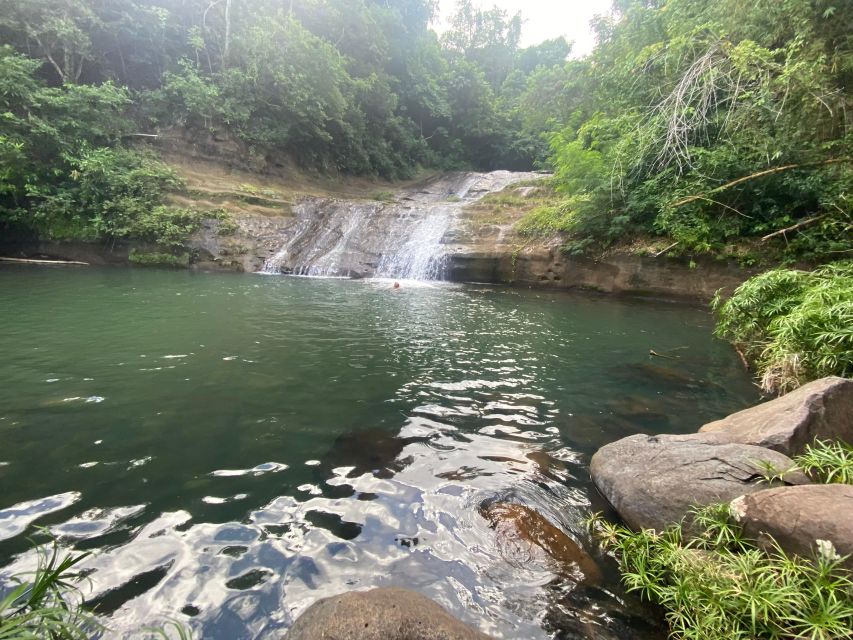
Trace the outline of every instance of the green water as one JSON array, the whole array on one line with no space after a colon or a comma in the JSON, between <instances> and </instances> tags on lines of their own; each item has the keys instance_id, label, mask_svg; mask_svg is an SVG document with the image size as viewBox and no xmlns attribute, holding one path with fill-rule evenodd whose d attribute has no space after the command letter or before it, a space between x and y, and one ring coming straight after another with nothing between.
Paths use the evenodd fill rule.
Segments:
<instances>
[{"instance_id":1,"label":"green water","mask_svg":"<svg viewBox=\"0 0 853 640\"><path fill-rule=\"evenodd\" d=\"M85 593L117 638L162 619L177 618L203 638L280 637L298 613L318 597L369 586L400 585L420 590L487 632L505 638L574 637L624 637L627 629L645 636L643 608L621 594L608 560L597 557L581 522L590 511L605 508L590 485L587 468L590 454L602 444L636 432L685 432L756 401L756 395L731 348L711 337L712 320L703 308L612 298L458 285L408 286L393 292L388 283L157 271L1 267L0 272L0 374L0 564L3 575L32 566L27 537L46 526L67 546L93 551ZM508 557L477 510L477 504L496 495L531 506L571 535L599 559L611 582L595 588L576 585L549 567ZM649 358L649 349L675 358Z\"/></svg>"}]
</instances>

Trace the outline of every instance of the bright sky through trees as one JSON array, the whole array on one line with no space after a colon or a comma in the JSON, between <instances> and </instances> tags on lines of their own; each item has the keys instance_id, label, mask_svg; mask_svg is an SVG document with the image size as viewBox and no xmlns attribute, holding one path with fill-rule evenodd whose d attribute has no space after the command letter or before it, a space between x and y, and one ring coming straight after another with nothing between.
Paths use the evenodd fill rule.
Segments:
<instances>
[{"instance_id":1,"label":"bright sky through trees","mask_svg":"<svg viewBox=\"0 0 853 640\"><path fill-rule=\"evenodd\" d=\"M563 35L570 41L574 41L573 56L585 55L591 52L595 42L589 22L595 15L609 12L611 4L610 0L479 0L477 4L484 9L496 6L506 11L511 15L520 11L524 20L521 42L522 46L535 45L545 40ZM440 0L439 7L440 18L436 28L442 32L446 27L447 21L456 8L456 0Z\"/></svg>"}]
</instances>

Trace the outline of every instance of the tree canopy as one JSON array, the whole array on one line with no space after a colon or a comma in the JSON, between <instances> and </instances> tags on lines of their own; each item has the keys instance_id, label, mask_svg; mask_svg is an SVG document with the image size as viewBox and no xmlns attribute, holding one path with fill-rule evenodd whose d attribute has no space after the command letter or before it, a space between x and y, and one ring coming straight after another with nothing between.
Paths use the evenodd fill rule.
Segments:
<instances>
[{"instance_id":1,"label":"tree canopy","mask_svg":"<svg viewBox=\"0 0 853 640\"><path fill-rule=\"evenodd\" d=\"M101 237L130 228L100 223L127 196L141 209L163 205L161 193L177 179L154 159L128 149L129 133L177 131L188 136L239 139L247 153L268 164L291 162L321 173L406 178L419 169L553 169L560 201L534 213L522 228L538 233L567 233L569 252L604 246L641 234L670 239L678 251L726 253L732 246L762 239L789 257L825 261L850 251L852 163L853 4L836 0L616 0L610 13L594 21L598 44L590 56L569 60L570 46L563 38L521 48L522 17L461 0L446 32L439 36L431 27L438 5L431 0L0 0L0 218L51 235L80 232ZM112 190L83 198L81 184L95 157ZM128 196L126 182L109 170L126 171L132 165L160 185Z\"/></svg>"},{"instance_id":2,"label":"tree canopy","mask_svg":"<svg viewBox=\"0 0 853 640\"><path fill-rule=\"evenodd\" d=\"M534 95L547 102L555 127L551 137L552 161L564 201L540 215L545 229L567 231L574 237L568 248L579 251L594 244L605 245L639 233L670 236L681 250L724 253L727 245L791 230L768 238L761 248L776 247L789 257L823 260L849 256L853 205L851 86L853 82L853 4L833 0L760 0L748 3L732 0L617 0L612 15L597 20L598 45L590 57L569 63L560 70L542 69L528 83L536 88L538 75L549 79Z\"/></svg>"}]
</instances>

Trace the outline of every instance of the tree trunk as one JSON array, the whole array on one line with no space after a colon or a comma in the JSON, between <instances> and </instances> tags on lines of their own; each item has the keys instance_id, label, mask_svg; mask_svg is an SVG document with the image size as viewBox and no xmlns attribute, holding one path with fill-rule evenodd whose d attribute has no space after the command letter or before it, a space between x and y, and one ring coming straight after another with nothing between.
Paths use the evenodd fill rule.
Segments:
<instances>
[{"instance_id":1,"label":"tree trunk","mask_svg":"<svg viewBox=\"0 0 853 640\"><path fill-rule=\"evenodd\" d=\"M231 27L231 8L232 0L225 0L225 32L222 65L223 69L228 65L230 45Z\"/></svg>"}]
</instances>

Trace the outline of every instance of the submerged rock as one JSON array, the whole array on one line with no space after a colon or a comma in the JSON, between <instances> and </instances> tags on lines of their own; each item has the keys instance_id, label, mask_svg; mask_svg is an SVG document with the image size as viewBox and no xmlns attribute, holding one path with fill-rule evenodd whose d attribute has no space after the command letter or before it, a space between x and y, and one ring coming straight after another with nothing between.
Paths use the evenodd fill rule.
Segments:
<instances>
[{"instance_id":1,"label":"submerged rock","mask_svg":"<svg viewBox=\"0 0 853 640\"><path fill-rule=\"evenodd\" d=\"M348 466L353 467L348 476L353 477L366 473L373 473L381 477L390 477L406 466L405 461L397 459L407 445L416 442L424 442L426 438L402 438L391 432L377 427L352 430L337 437L328 453L323 457L324 465L331 468Z\"/></svg>"},{"instance_id":2,"label":"submerged rock","mask_svg":"<svg viewBox=\"0 0 853 640\"><path fill-rule=\"evenodd\" d=\"M783 454L760 447L722 441L713 434L692 434L688 435L631 436L602 447L591 459L590 473L597 488L631 527L661 530L685 517L693 507L730 501L742 495L766 489L769 485L763 482L765 475L773 475L793 469L794 462ZM804 484L809 481L801 472L795 471L785 474L785 483Z\"/></svg>"},{"instance_id":3,"label":"submerged rock","mask_svg":"<svg viewBox=\"0 0 853 640\"><path fill-rule=\"evenodd\" d=\"M831 376L814 381L781 397L731 415L723 419L704 425L699 431L705 433L713 432L729 441L764 446L788 455L798 454L816 439L840 440L853 443L853 380Z\"/></svg>"},{"instance_id":4,"label":"submerged rock","mask_svg":"<svg viewBox=\"0 0 853 640\"><path fill-rule=\"evenodd\" d=\"M731 505L736 518L742 525L745 534L767 548L772 548L774 539L786 552L811 557L820 550L818 541L829 541L840 555L847 555L846 566L853 570L853 486L839 484L823 485L811 485L775 488L762 491L735 499Z\"/></svg>"},{"instance_id":5,"label":"submerged rock","mask_svg":"<svg viewBox=\"0 0 853 640\"><path fill-rule=\"evenodd\" d=\"M434 601L416 592L399 588L377 588L367 591L346 593L317 601L308 608L296 621L286 635L287 640L489 640L489 637L454 617Z\"/></svg>"},{"instance_id":6,"label":"submerged rock","mask_svg":"<svg viewBox=\"0 0 853 640\"><path fill-rule=\"evenodd\" d=\"M597 564L574 540L536 511L529 507L511 502L486 501L480 505L479 512L496 532L497 544L500 554L506 561L515 566L524 567L532 563L549 565L559 573L572 576L580 581L596 583L601 581L601 573Z\"/></svg>"}]
</instances>

